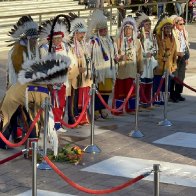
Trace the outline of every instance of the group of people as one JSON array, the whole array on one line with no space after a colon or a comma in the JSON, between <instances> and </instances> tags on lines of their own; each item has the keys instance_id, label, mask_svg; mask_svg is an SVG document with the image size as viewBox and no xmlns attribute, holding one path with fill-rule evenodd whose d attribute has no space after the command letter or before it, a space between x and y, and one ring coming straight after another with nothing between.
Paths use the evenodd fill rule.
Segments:
<instances>
[{"instance_id":1,"label":"group of people","mask_svg":"<svg viewBox=\"0 0 196 196\"><path fill-rule=\"evenodd\" d=\"M157 91L161 78L166 70L175 75L183 82L185 75L185 71L189 56L188 39L184 24L184 19L176 15L170 17L165 15L160 18L153 32L150 19L145 13L138 13L136 18L126 17L123 21L116 37L111 37L108 32L107 19L101 9L96 9L90 16L87 23L81 18L72 13L62 18L46 20L38 27L37 23L29 16L22 16L9 34L14 42L8 58L8 88L0 108L1 126L4 136L8 139L17 126L19 116L24 113L29 122L32 122L38 110L46 97L50 97L54 119L54 129L58 132L66 132L59 119L63 119L67 109L68 124L74 124L79 116L89 95L89 90L94 82L98 91L108 105L110 95L113 93L112 104L114 108L118 108L125 100L131 87L134 83L137 74L140 74L141 82L140 88L143 93L140 93L140 103L143 108L151 108L150 102ZM181 96L183 86L171 79L170 86L170 99L174 102L183 101L186 99ZM96 94L95 99L95 120L101 118L105 119L109 117L109 112ZM125 106L125 110L113 112L114 115L119 115L123 113L134 113L135 109L135 89ZM160 92L155 101L156 105L164 102L164 94ZM90 123L86 112L79 124L82 125ZM40 120L33 136L38 136L43 124ZM0 148L5 148L5 144L0 138Z\"/></svg>"}]
</instances>

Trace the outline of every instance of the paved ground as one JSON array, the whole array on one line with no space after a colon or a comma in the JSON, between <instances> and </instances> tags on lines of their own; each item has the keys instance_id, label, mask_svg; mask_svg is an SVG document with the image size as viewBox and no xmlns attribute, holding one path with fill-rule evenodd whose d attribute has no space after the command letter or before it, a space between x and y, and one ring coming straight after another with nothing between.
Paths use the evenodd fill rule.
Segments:
<instances>
[{"instance_id":1,"label":"paved ground","mask_svg":"<svg viewBox=\"0 0 196 196\"><path fill-rule=\"evenodd\" d=\"M163 119L163 107L157 107L151 112L139 112L139 128L145 136L140 139L135 139L127 135L134 129L134 116L126 115L119 117L114 117L106 121L102 120L96 122L94 143L102 150L100 154L85 154L81 165L76 166L66 163L55 163L66 176L83 186L93 189L105 189L118 185L127 181L127 177L83 171L84 168L116 156L135 158L142 159L144 164L150 160L163 162L176 163L196 167L196 159L195 146L189 147L179 146L175 146L175 139L173 145L166 145L154 143L154 141L170 135L179 132L196 134L196 109L195 105L196 97L196 93L185 88L184 95L187 101L178 103L169 103L168 110L168 118L174 125L170 127L161 127L156 124ZM0 166L0 196L16 195L25 192L32 188L32 165L30 160L21 157ZM80 196L88 195L73 188L62 180L54 171L42 171L38 170L38 189ZM190 36L191 46L191 57L189 66L187 68L187 74L185 82L192 87L196 89L196 38L195 34L196 30L196 25L189 25L188 28ZM73 129L68 131L61 139L61 143L71 142L84 147L90 144L90 127L87 126L80 129ZM181 186L168 183L160 183L160 196L196 196L196 184L193 186ZM110 195L120 195L125 196L129 195L136 196L153 196L153 182L149 181L141 181L132 186ZM7 53L3 51L0 55L1 72L0 70L1 99L4 93L5 77L5 68ZM22 148L6 150L0 150L0 155L1 159L10 156ZM190 174L184 178L196 179L196 171ZM113 170L109 166L106 170ZM196 140L191 143L196 143ZM164 175L164 170L161 174ZM132 164L138 164L133 162ZM58 195L54 193L53 195Z\"/></svg>"}]
</instances>

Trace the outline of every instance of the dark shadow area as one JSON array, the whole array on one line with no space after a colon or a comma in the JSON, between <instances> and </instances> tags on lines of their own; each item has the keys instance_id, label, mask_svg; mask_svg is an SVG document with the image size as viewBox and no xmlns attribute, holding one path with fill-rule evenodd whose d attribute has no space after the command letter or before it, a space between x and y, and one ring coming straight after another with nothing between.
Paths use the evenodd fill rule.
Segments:
<instances>
[{"instance_id":1,"label":"dark shadow area","mask_svg":"<svg viewBox=\"0 0 196 196\"><path fill-rule=\"evenodd\" d=\"M189 45L190 49L196 49L196 42L190 42L190 47Z\"/></svg>"}]
</instances>

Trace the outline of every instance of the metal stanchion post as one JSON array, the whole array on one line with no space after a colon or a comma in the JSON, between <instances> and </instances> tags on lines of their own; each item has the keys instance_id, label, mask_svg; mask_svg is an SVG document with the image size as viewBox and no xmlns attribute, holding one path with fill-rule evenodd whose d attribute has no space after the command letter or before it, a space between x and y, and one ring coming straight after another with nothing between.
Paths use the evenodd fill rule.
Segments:
<instances>
[{"instance_id":1,"label":"metal stanchion post","mask_svg":"<svg viewBox=\"0 0 196 196\"><path fill-rule=\"evenodd\" d=\"M45 99L45 103L44 118L44 134L43 149L43 155L46 156L47 154L47 141L48 127L49 113L50 101L48 97L46 98ZM43 160L38 166L38 169L43 170L49 170L52 168L46 163L47 162Z\"/></svg>"},{"instance_id":2,"label":"metal stanchion post","mask_svg":"<svg viewBox=\"0 0 196 196\"><path fill-rule=\"evenodd\" d=\"M84 148L84 152L91 153L100 153L101 151L99 147L94 144L94 114L95 100L95 96L96 88L95 83L93 83L91 89L91 144Z\"/></svg>"},{"instance_id":3,"label":"metal stanchion post","mask_svg":"<svg viewBox=\"0 0 196 196\"><path fill-rule=\"evenodd\" d=\"M159 164L155 164L153 165L154 175L154 196L159 196L159 185L160 171L160 165Z\"/></svg>"},{"instance_id":4,"label":"metal stanchion post","mask_svg":"<svg viewBox=\"0 0 196 196\"><path fill-rule=\"evenodd\" d=\"M172 126L172 124L167 118L167 112L168 98L168 86L169 72L167 69L165 72L165 86L164 99L165 97L164 102L164 120L159 122L158 125L163 126Z\"/></svg>"},{"instance_id":5,"label":"metal stanchion post","mask_svg":"<svg viewBox=\"0 0 196 196\"><path fill-rule=\"evenodd\" d=\"M32 151L33 149L32 158L32 166L33 164L32 171L32 175L33 173L32 180L32 196L37 196L37 142L32 142Z\"/></svg>"},{"instance_id":6,"label":"metal stanchion post","mask_svg":"<svg viewBox=\"0 0 196 196\"><path fill-rule=\"evenodd\" d=\"M110 35L112 35L112 8L110 8Z\"/></svg>"},{"instance_id":7,"label":"metal stanchion post","mask_svg":"<svg viewBox=\"0 0 196 196\"><path fill-rule=\"evenodd\" d=\"M140 78L140 74L136 74L136 97L135 104L136 102L135 117L135 130L132 130L129 134L129 136L136 138L140 138L144 136L142 132L138 129L138 119L139 103L139 94L140 80L139 82Z\"/></svg>"},{"instance_id":8,"label":"metal stanchion post","mask_svg":"<svg viewBox=\"0 0 196 196\"><path fill-rule=\"evenodd\" d=\"M186 3L185 7L186 5L186 26L188 22L188 8L189 0L187 0Z\"/></svg>"}]
</instances>

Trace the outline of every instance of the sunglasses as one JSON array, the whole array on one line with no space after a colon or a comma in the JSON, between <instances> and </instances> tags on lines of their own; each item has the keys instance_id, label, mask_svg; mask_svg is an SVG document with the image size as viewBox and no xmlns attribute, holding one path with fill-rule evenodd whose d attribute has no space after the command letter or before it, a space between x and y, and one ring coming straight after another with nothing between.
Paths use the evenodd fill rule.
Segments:
<instances>
[{"instance_id":1,"label":"sunglasses","mask_svg":"<svg viewBox=\"0 0 196 196\"><path fill-rule=\"evenodd\" d=\"M183 23L182 23L178 25L180 25L181 26L185 24Z\"/></svg>"}]
</instances>

